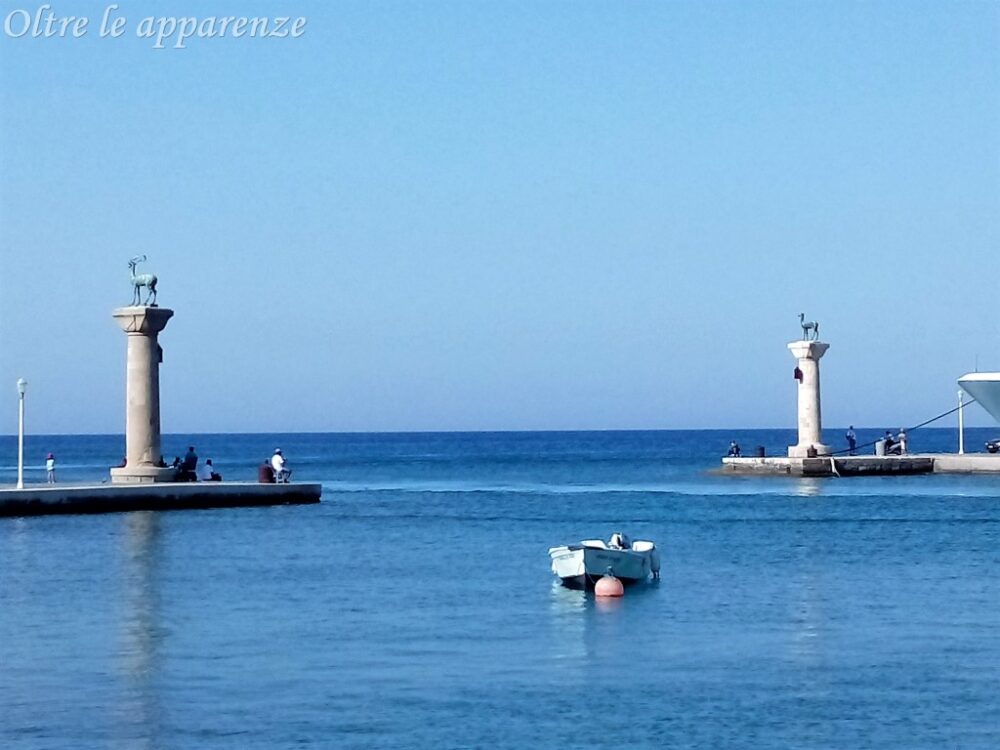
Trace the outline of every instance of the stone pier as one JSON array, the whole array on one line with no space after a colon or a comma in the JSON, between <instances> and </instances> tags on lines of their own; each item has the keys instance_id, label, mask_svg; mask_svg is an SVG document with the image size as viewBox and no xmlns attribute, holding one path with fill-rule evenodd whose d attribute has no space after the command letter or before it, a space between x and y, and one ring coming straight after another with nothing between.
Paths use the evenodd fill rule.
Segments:
<instances>
[{"instance_id":1,"label":"stone pier","mask_svg":"<svg viewBox=\"0 0 1000 750\"><path fill-rule=\"evenodd\" d=\"M801 340L788 343L788 348L797 361L796 376L798 383L798 444L788 447L788 457L803 458L813 455L821 455L830 453L830 447L822 443L822 429L819 361L828 349L829 345L820 341Z\"/></svg>"},{"instance_id":2,"label":"stone pier","mask_svg":"<svg viewBox=\"0 0 1000 750\"><path fill-rule=\"evenodd\" d=\"M159 366L162 360L162 351L158 342L158 333L162 331L173 314L171 309L148 306L129 306L114 310L113 316L127 337L126 422L126 466L111 469L112 483L147 483L172 481L175 474L174 469L161 467L161 440L159 386Z\"/></svg>"},{"instance_id":3,"label":"stone pier","mask_svg":"<svg viewBox=\"0 0 1000 750\"><path fill-rule=\"evenodd\" d=\"M321 484L262 484L250 482L229 482L153 483L143 482L75 486L39 484L23 490L0 488L0 517L117 512L181 510L311 504L321 502Z\"/></svg>"}]
</instances>

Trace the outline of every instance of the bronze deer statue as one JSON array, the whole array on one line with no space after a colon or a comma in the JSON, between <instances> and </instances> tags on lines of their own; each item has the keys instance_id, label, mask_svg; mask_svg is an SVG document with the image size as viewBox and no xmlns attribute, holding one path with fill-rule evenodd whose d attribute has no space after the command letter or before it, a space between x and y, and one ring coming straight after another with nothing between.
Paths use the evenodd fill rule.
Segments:
<instances>
[{"instance_id":1,"label":"bronze deer statue","mask_svg":"<svg viewBox=\"0 0 1000 750\"><path fill-rule=\"evenodd\" d=\"M803 340L818 340L819 324L815 321L806 322L804 313L800 313L799 318L803 333Z\"/></svg>"},{"instance_id":2,"label":"bronze deer statue","mask_svg":"<svg viewBox=\"0 0 1000 750\"><path fill-rule=\"evenodd\" d=\"M133 285L133 296L132 305L138 305L143 304L147 306L156 306L156 293L157 279L156 275L150 273L137 275L135 271L138 263L146 261L146 255L132 257L128 263L130 271L130 278ZM145 302L140 304L140 299L141 295L140 290L143 286L147 287L148 291Z\"/></svg>"}]
</instances>

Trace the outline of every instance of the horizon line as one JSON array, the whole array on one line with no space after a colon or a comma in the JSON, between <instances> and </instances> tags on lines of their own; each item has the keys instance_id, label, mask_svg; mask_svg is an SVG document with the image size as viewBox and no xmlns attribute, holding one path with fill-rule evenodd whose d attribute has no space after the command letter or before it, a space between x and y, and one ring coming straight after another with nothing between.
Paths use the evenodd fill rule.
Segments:
<instances>
[{"instance_id":1,"label":"horizon line","mask_svg":"<svg viewBox=\"0 0 1000 750\"><path fill-rule=\"evenodd\" d=\"M171 432L163 432L160 436L227 435L422 435L457 434L551 434L606 433L669 432L721 432L725 431L743 433L755 431L797 431L797 426L784 427L738 427L656 428L583 428L561 429L557 428L535 429L427 429L405 430L305 430L283 431ZM26 433L24 437L125 437L125 432L55 432L51 433ZM933 427L905 428L912 432L918 430L958 430L958 425L944 427ZM856 430L886 430L885 425L877 426L852 426ZM992 429L992 426L974 426L966 425L965 430ZM17 433L0 434L0 439L6 438L17 439ZM847 429L847 425L827 428L833 430Z\"/></svg>"}]
</instances>

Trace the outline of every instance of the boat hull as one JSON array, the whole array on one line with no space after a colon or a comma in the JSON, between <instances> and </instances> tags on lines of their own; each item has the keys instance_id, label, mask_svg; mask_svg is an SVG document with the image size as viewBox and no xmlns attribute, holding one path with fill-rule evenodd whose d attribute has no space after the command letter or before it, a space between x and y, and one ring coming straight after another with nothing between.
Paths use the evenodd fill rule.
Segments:
<instances>
[{"instance_id":1,"label":"boat hull","mask_svg":"<svg viewBox=\"0 0 1000 750\"><path fill-rule=\"evenodd\" d=\"M958 380L960 387L968 393L995 419L1000 423L1000 372L978 372L964 375Z\"/></svg>"},{"instance_id":2,"label":"boat hull","mask_svg":"<svg viewBox=\"0 0 1000 750\"><path fill-rule=\"evenodd\" d=\"M624 549L614 549L583 544L558 547L549 550L554 574L558 576L564 585L575 588L591 587L602 577L611 573L625 584L629 584L645 580L652 574L658 573L659 569L658 555L653 545L648 549L639 551Z\"/></svg>"}]
</instances>

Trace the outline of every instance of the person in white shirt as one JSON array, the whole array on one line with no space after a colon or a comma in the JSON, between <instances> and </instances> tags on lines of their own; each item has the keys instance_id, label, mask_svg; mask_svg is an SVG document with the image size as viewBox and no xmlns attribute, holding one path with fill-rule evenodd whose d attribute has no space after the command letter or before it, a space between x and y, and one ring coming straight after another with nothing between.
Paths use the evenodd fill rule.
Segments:
<instances>
[{"instance_id":1,"label":"person in white shirt","mask_svg":"<svg viewBox=\"0 0 1000 750\"><path fill-rule=\"evenodd\" d=\"M275 481L278 483L287 483L292 471L285 468L286 464L286 460L283 455L281 449L277 447L271 459L271 464L275 474Z\"/></svg>"},{"instance_id":2,"label":"person in white shirt","mask_svg":"<svg viewBox=\"0 0 1000 750\"><path fill-rule=\"evenodd\" d=\"M47 483L56 483L55 474L55 458L53 453L48 453L46 461Z\"/></svg>"},{"instance_id":3,"label":"person in white shirt","mask_svg":"<svg viewBox=\"0 0 1000 750\"><path fill-rule=\"evenodd\" d=\"M200 466L197 471L197 476L199 481L221 481L222 477L215 470L212 459L206 459L205 463Z\"/></svg>"}]
</instances>

